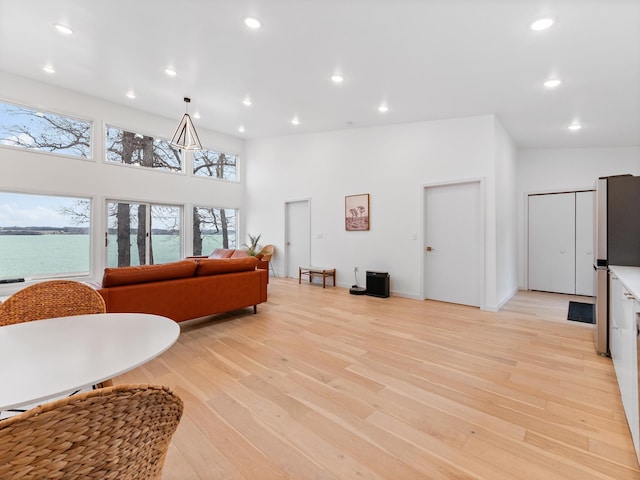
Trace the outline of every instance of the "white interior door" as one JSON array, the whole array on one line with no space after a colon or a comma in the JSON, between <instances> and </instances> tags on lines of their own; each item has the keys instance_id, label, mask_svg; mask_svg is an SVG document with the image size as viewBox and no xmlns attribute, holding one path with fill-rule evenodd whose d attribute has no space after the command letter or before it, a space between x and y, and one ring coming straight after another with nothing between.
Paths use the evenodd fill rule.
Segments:
<instances>
[{"instance_id":1,"label":"white interior door","mask_svg":"<svg viewBox=\"0 0 640 480\"><path fill-rule=\"evenodd\" d=\"M575 192L555 194L533 195L528 196L529 235L528 256L529 289L560 293L575 294Z\"/></svg>"},{"instance_id":2,"label":"white interior door","mask_svg":"<svg viewBox=\"0 0 640 480\"><path fill-rule=\"evenodd\" d=\"M576 192L576 269L575 273L576 283L576 295L595 296L594 287L594 275L593 264L594 258L593 251L594 247L593 243L594 239L594 202L595 192L592 191Z\"/></svg>"},{"instance_id":3,"label":"white interior door","mask_svg":"<svg viewBox=\"0 0 640 480\"><path fill-rule=\"evenodd\" d=\"M481 231L481 198L480 181L429 187L425 187L425 261L424 288L425 298L441 301L476 306L480 306L482 289L481 262L483 246Z\"/></svg>"},{"instance_id":4,"label":"white interior door","mask_svg":"<svg viewBox=\"0 0 640 480\"><path fill-rule=\"evenodd\" d=\"M311 235L310 222L310 202L307 200L300 201L288 202L285 205L286 218L285 219L285 250L286 276L292 278L298 278L298 267L303 266L310 266L310 239Z\"/></svg>"}]
</instances>

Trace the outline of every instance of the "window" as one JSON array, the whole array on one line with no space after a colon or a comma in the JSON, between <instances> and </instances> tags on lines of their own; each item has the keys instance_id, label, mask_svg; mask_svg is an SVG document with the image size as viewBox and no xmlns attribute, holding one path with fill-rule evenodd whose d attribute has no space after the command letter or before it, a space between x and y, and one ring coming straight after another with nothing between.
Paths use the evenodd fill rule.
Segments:
<instances>
[{"instance_id":1,"label":"window","mask_svg":"<svg viewBox=\"0 0 640 480\"><path fill-rule=\"evenodd\" d=\"M150 136L119 129L111 126L107 126L105 146L106 150L105 158L109 162L139 166L152 169L176 172L182 172L182 156L180 150L171 146L168 141Z\"/></svg>"},{"instance_id":2,"label":"window","mask_svg":"<svg viewBox=\"0 0 640 480\"><path fill-rule=\"evenodd\" d=\"M91 199L57 196L50 196L0 192L0 270L0 279L19 278L39 278L88 275L90 270L90 235Z\"/></svg>"},{"instance_id":3,"label":"window","mask_svg":"<svg viewBox=\"0 0 640 480\"><path fill-rule=\"evenodd\" d=\"M237 231L236 227L237 213L237 209L223 209L208 207L194 207L193 212L193 224L194 232L193 255L209 255L215 248L236 248L237 244Z\"/></svg>"},{"instance_id":4,"label":"window","mask_svg":"<svg viewBox=\"0 0 640 480\"><path fill-rule=\"evenodd\" d=\"M175 206L121 201L121 202L107 202L108 217L107 242L107 267L166 263L182 259L182 230L181 226L182 208Z\"/></svg>"},{"instance_id":5,"label":"window","mask_svg":"<svg viewBox=\"0 0 640 480\"><path fill-rule=\"evenodd\" d=\"M15 147L60 154L74 157L89 158L91 154L91 142L92 122L6 103L0 103L0 144Z\"/></svg>"},{"instance_id":6,"label":"window","mask_svg":"<svg viewBox=\"0 0 640 480\"><path fill-rule=\"evenodd\" d=\"M194 151L194 166L193 173L197 176L201 176L212 177L232 181L237 181L237 155L218 152L211 150Z\"/></svg>"}]
</instances>

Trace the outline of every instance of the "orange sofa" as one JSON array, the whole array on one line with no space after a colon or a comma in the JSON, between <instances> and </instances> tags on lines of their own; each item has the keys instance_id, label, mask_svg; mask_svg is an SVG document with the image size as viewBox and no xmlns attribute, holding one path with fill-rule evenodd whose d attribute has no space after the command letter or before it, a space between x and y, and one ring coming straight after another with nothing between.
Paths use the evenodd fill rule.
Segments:
<instances>
[{"instance_id":1,"label":"orange sofa","mask_svg":"<svg viewBox=\"0 0 640 480\"><path fill-rule=\"evenodd\" d=\"M266 270L256 268L258 260L254 257L222 259L210 258L187 259L165 264L110 268L105 269L101 287L97 289L105 300L107 312L134 312L158 314L172 319L177 322L252 306L256 314L258 304L267 301L267 286L268 274Z\"/></svg>"},{"instance_id":2,"label":"orange sofa","mask_svg":"<svg viewBox=\"0 0 640 480\"><path fill-rule=\"evenodd\" d=\"M216 258L221 259L234 258L245 258L249 256L246 250L231 249L217 248L208 256L204 255L198 256L191 256L186 258L193 259L197 259ZM257 266L258 269L262 269L269 270L269 266L270 256L267 260L263 260L263 253L258 253L254 258L258 259ZM267 277L267 283L268 281L268 275Z\"/></svg>"},{"instance_id":3,"label":"orange sofa","mask_svg":"<svg viewBox=\"0 0 640 480\"><path fill-rule=\"evenodd\" d=\"M246 250L232 249L216 248L207 258L245 258L249 256ZM257 256L258 260L261 258Z\"/></svg>"}]
</instances>

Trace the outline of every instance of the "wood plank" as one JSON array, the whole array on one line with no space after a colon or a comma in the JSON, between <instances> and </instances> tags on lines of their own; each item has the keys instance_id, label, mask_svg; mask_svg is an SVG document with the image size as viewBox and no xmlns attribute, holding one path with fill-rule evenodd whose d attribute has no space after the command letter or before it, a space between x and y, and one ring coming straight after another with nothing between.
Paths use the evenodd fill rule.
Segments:
<instances>
[{"instance_id":1,"label":"wood plank","mask_svg":"<svg viewBox=\"0 0 640 480\"><path fill-rule=\"evenodd\" d=\"M609 480L640 478L640 473L621 402L611 360L597 355L592 342L593 326L566 320L568 300L586 301L581 297L520 291L501 311L492 313L465 306L395 297L383 298L349 295L345 288L320 289L294 280L271 278L268 299L253 316L249 309L182 323L179 341L160 357L114 380L118 383L161 383L175 389L185 402L185 414L167 456L163 479L350 479L358 477L377 479L502 479L525 478L549 480L571 478Z\"/></svg>"}]
</instances>

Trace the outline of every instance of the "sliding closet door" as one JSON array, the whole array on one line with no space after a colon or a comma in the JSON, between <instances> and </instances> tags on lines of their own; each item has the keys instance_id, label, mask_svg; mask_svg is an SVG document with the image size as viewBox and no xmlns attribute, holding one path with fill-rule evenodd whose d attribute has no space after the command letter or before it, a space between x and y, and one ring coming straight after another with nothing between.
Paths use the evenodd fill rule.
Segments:
<instances>
[{"instance_id":1,"label":"sliding closet door","mask_svg":"<svg viewBox=\"0 0 640 480\"><path fill-rule=\"evenodd\" d=\"M591 191L576 192L576 285L575 292L577 295L594 296L594 273L593 266L594 256L593 251L594 229L594 200L595 192Z\"/></svg>"},{"instance_id":2,"label":"sliding closet door","mask_svg":"<svg viewBox=\"0 0 640 480\"><path fill-rule=\"evenodd\" d=\"M529 289L560 293L575 294L575 192L568 193L537 195L528 196L529 220L528 230L529 234L528 259Z\"/></svg>"}]
</instances>

